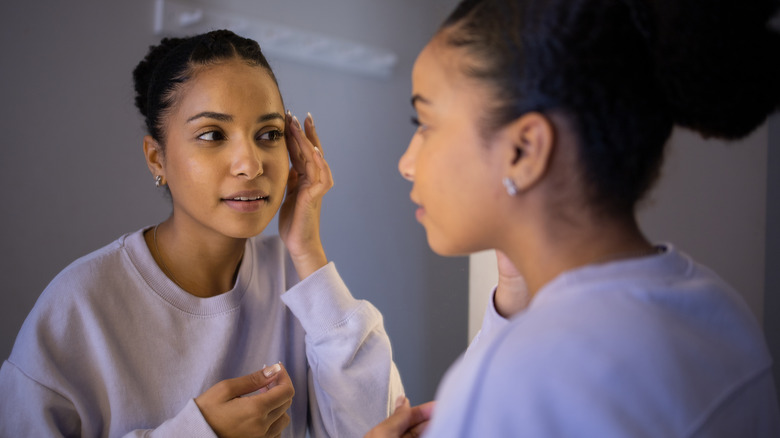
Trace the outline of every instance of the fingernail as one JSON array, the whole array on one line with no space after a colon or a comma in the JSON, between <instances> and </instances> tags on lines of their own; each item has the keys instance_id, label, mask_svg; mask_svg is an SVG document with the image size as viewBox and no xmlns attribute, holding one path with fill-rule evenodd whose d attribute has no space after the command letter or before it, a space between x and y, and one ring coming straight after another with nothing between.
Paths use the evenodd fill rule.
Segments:
<instances>
[{"instance_id":1,"label":"fingernail","mask_svg":"<svg viewBox=\"0 0 780 438\"><path fill-rule=\"evenodd\" d=\"M263 374L266 378L270 378L271 377L280 371L281 371L281 365L278 363L263 369Z\"/></svg>"},{"instance_id":2,"label":"fingernail","mask_svg":"<svg viewBox=\"0 0 780 438\"><path fill-rule=\"evenodd\" d=\"M307 118L308 118L310 122L312 127L314 126L313 118L310 112L307 112Z\"/></svg>"},{"instance_id":3,"label":"fingernail","mask_svg":"<svg viewBox=\"0 0 780 438\"><path fill-rule=\"evenodd\" d=\"M317 147L315 145L314 149L318 154L321 157L323 157L322 151Z\"/></svg>"},{"instance_id":4,"label":"fingernail","mask_svg":"<svg viewBox=\"0 0 780 438\"><path fill-rule=\"evenodd\" d=\"M398 396L395 402L395 409L397 409L403 405L404 405L407 399L406 398L404 395L399 395L401 396Z\"/></svg>"},{"instance_id":5,"label":"fingernail","mask_svg":"<svg viewBox=\"0 0 780 438\"><path fill-rule=\"evenodd\" d=\"M293 120L298 130L299 129L300 131L301 127L301 126L296 116L293 116Z\"/></svg>"}]
</instances>

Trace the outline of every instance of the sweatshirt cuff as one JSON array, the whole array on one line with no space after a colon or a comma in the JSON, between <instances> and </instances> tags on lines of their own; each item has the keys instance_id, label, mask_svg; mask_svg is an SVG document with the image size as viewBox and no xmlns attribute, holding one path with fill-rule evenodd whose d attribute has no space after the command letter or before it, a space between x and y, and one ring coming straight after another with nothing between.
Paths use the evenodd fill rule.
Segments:
<instances>
[{"instance_id":1,"label":"sweatshirt cuff","mask_svg":"<svg viewBox=\"0 0 780 438\"><path fill-rule=\"evenodd\" d=\"M340 326L361 307L362 301L354 299L337 271L334 262L329 262L328 264L292 287L281 296L282 300L301 323L307 335L315 337L328 332L334 327Z\"/></svg>"},{"instance_id":2,"label":"sweatshirt cuff","mask_svg":"<svg viewBox=\"0 0 780 438\"><path fill-rule=\"evenodd\" d=\"M154 431L153 436L168 437L173 437L214 438L218 438L203 416L194 399L190 399L183 409L173 418L165 422Z\"/></svg>"}]
</instances>

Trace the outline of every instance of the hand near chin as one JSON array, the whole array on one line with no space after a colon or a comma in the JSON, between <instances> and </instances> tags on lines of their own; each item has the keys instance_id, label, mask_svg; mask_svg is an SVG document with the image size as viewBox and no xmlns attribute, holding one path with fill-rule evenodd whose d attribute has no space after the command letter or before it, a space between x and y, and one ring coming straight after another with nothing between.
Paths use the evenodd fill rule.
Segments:
<instances>
[{"instance_id":1,"label":"hand near chin","mask_svg":"<svg viewBox=\"0 0 780 438\"><path fill-rule=\"evenodd\" d=\"M291 405L295 390L286 371L280 363L248 375L219 382L194 400L207 423L219 437L278 437L291 421L287 412Z\"/></svg>"},{"instance_id":2,"label":"hand near chin","mask_svg":"<svg viewBox=\"0 0 780 438\"><path fill-rule=\"evenodd\" d=\"M396 409L394 413L367 433L364 438L413 438L420 437L427 427L434 408L435 402L430 402L416 406L411 407L407 398L401 396L396 403Z\"/></svg>"},{"instance_id":3,"label":"hand near chin","mask_svg":"<svg viewBox=\"0 0 780 438\"><path fill-rule=\"evenodd\" d=\"M288 113L286 119L286 141L292 165L288 179L286 196L279 213L279 232L292 258L299 276L303 279L326 264L327 260L320 240L319 227L322 197L333 185L333 179L329 166L323 157L320 143L311 117L307 116L304 122L305 133L297 120Z\"/></svg>"},{"instance_id":4,"label":"hand near chin","mask_svg":"<svg viewBox=\"0 0 780 438\"><path fill-rule=\"evenodd\" d=\"M494 299L494 304L498 313L507 318L526 308L529 304L532 297L528 289L525 279L509 258L502 251L496 250L498 273L498 284Z\"/></svg>"}]
</instances>

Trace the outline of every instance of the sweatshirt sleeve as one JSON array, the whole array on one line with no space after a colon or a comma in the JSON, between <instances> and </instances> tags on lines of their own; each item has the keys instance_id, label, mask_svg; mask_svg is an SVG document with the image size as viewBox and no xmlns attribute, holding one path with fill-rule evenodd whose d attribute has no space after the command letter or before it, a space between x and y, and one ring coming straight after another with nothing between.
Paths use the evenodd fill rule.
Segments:
<instances>
[{"instance_id":1,"label":"sweatshirt sleeve","mask_svg":"<svg viewBox=\"0 0 780 438\"><path fill-rule=\"evenodd\" d=\"M334 263L330 263L293 287L281 296L284 302L300 322L306 333L306 352L310 370L309 383L310 389L311 437L361 437L390 414L396 398L404 392L398 371L392 359L391 345L384 328L382 314L367 301L354 299L337 272Z\"/></svg>"},{"instance_id":2,"label":"sweatshirt sleeve","mask_svg":"<svg viewBox=\"0 0 780 438\"><path fill-rule=\"evenodd\" d=\"M82 428L81 416L76 406L65 397L30 378L11 362L6 361L0 369L0 391L3 395L0 399L0 437L56 437L81 436L88 432ZM136 430L126 434L125 437L170 437L217 438L203 417L194 400L190 400L181 412L155 429Z\"/></svg>"},{"instance_id":3,"label":"sweatshirt sleeve","mask_svg":"<svg viewBox=\"0 0 780 438\"><path fill-rule=\"evenodd\" d=\"M81 422L73 404L64 397L30 378L26 375L10 361L5 361L0 369L0 432L1 437L50 437L81 436Z\"/></svg>"},{"instance_id":4,"label":"sweatshirt sleeve","mask_svg":"<svg viewBox=\"0 0 780 438\"><path fill-rule=\"evenodd\" d=\"M136 430L125 435L124 438L133 438L137 437L152 438L217 438L217 436L213 431L206 421L192 398L179 413L174 417L168 420L154 430Z\"/></svg>"}]
</instances>

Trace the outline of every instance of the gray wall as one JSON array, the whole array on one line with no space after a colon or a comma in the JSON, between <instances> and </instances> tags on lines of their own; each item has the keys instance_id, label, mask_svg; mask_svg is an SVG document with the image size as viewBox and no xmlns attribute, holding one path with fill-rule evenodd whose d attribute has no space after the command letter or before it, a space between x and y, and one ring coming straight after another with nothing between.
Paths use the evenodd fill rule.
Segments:
<instances>
[{"instance_id":1,"label":"gray wall","mask_svg":"<svg viewBox=\"0 0 780 438\"><path fill-rule=\"evenodd\" d=\"M697 134L685 129L675 129L665 152L666 156L660 180L639 208L639 217L645 232L651 240L672 242L678 248L689 254L699 262L711 268L741 293L759 320L763 317L765 256L767 160L768 128L762 126L749 136L736 142L729 142L713 139L706 140Z\"/></svg>"},{"instance_id":2,"label":"gray wall","mask_svg":"<svg viewBox=\"0 0 780 438\"><path fill-rule=\"evenodd\" d=\"M768 180L767 193L767 224L766 247L765 295L764 302L764 328L769 346L775 360L774 369L775 382L780 395L780 268L780 217L780 115L776 114L769 122Z\"/></svg>"},{"instance_id":3,"label":"gray wall","mask_svg":"<svg viewBox=\"0 0 780 438\"><path fill-rule=\"evenodd\" d=\"M48 282L71 261L116 239L120 235L163 220L170 210L167 201L155 190L141 151L142 122L133 105L131 70L158 38L152 32L153 0L122 2L41 0L33 2L5 2L0 19L0 39L5 42L0 74L0 94L3 98L0 157L0 234L0 279L0 357L7 358L21 323ZM465 347L467 336L467 259L443 259L430 252L407 195L411 186L397 175L396 164L412 133L409 74L415 57L453 4L454 0L425 1L336 0L328 2L285 0L216 2L230 9L293 27L394 50L400 61L391 79L373 79L271 58L287 105L300 116L312 111L337 183L324 200L322 227L324 246L355 296L371 300L383 313L398 365L412 402L430 400L443 371ZM266 232L275 233L275 224Z\"/></svg>"}]
</instances>

